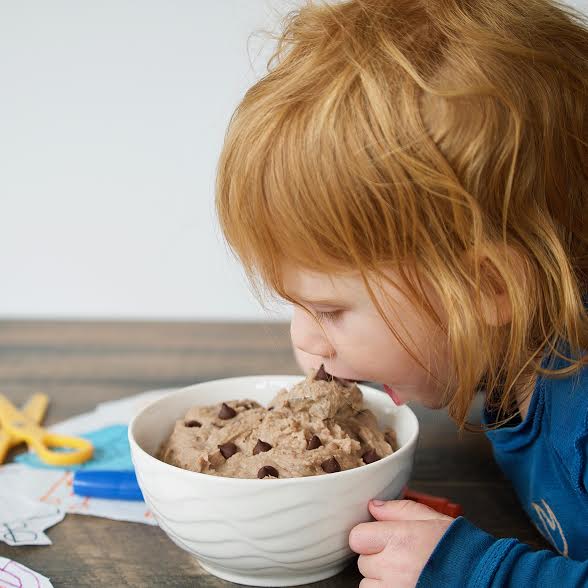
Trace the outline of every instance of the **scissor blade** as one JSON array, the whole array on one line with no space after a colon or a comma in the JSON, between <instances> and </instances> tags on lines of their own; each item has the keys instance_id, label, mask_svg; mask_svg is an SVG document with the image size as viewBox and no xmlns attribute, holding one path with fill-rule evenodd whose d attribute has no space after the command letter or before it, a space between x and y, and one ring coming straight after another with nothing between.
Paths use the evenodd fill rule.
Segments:
<instances>
[{"instance_id":1,"label":"scissor blade","mask_svg":"<svg viewBox=\"0 0 588 588\"><path fill-rule=\"evenodd\" d=\"M22 412L28 416L31 420L40 425L43 420L47 410L48 404L48 397L46 394L38 393L32 396L23 407Z\"/></svg>"},{"instance_id":2,"label":"scissor blade","mask_svg":"<svg viewBox=\"0 0 588 588\"><path fill-rule=\"evenodd\" d=\"M11 439L7 433L1 430L0 431L0 464L2 464L6 458L8 452L12 446Z\"/></svg>"}]
</instances>

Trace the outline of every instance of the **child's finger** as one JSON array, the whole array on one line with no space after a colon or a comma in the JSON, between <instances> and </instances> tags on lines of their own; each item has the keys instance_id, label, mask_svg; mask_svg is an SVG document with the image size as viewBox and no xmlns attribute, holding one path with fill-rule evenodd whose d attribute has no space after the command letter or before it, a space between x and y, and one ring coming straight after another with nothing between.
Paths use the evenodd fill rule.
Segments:
<instances>
[{"instance_id":1,"label":"child's finger","mask_svg":"<svg viewBox=\"0 0 588 588\"><path fill-rule=\"evenodd\" d=\"M451 519L446 515L444 515L425 505L409 500L394 500L392 501L386 501L381 504L379 503L383 501L370 501L369 505L369 509L374 518L380 521L396 521L419 520L446 519Z\"/></svg>"},{"instance_id":2,"label":"child's finger","mask_svg":"<svg viewBox=\"0 0 588 588\"><path fill-rule=\"evenodd\" d=\"M379 581L382 576L382 562L378 553L373 555L360 555L357 562L358 568L363 577Z\"/></svg>"},{"instance_id":3,"label":"child's finger","mask_svg":"<svg viewBox=\"0 0 588 588\"><path fill-rule=\"evenodd\" d=\"M367 555L376 554L382 551L385 546L398 534L397 523L393 524L389 522L381 521L374 521L376 522L362 523L355 526L351 531L349 537L349 545L352 550L358 554Z\"/></svg>"},{"instance_id":4,"label":"child's finger","mask_svg":"<svg viewBox=\"0 0 588 588\"><path fill-rule=\"evenodd\" d=\"M359 588L383 588L383 583L379 580L374 579L370 578L363 578L359 584Z\"/></svg>"}]
</instances>

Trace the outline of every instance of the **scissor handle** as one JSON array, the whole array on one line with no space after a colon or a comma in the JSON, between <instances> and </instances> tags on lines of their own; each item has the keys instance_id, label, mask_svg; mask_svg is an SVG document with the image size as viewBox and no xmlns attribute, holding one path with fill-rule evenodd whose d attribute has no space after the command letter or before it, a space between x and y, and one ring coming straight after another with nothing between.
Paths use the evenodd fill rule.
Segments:
<instances>
[{"instance_id":1,"label":"scissor handle","mask_svg":"<svg viewBox=\"0 0 588 588\"><path fill-rule=\"evenodd\" d=\"M42 435L36 435L32 436L27 439L29 446L33 448L42 461L51 465L72 465L82 463L90 459L93 454L93 446L91 442L85 439L81 438L66 436L53 433L45 433ZM58 447L72 449L72 451L64 452L53 451L49 447Z\"/></svg>"}]
</instances>

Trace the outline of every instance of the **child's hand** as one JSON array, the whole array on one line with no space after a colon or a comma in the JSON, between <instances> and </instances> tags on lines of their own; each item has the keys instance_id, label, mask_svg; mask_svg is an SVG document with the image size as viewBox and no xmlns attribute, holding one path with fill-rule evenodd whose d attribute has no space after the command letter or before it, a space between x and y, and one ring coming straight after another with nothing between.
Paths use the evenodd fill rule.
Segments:
<instances>
[{"instance_id":1,"label":"child's hand","mask_svg":"<svg viewBox=\"0 0 588 588\"><path fill-rule=\"evenodd\" d=\"M377 521L360 524L353 528L349 537L349 544L352 550L359 554L358 567L364 578L360 584L360 588L414 588L424 567L437 544L454 519L448 516L441 514L427 506L408 500L384 501L370 501L369 510Z\"/></svg>"}]
</instances>

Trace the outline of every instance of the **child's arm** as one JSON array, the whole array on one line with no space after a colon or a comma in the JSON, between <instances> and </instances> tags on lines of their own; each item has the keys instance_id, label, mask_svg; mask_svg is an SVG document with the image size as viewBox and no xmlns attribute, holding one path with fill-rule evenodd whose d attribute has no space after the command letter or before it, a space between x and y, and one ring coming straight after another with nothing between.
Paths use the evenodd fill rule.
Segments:
<instances>
[{"instance_id":1,"label":"child's arm","mask_svg":"<svg viewBox=\"0 0 588 588\"><path fill-rule=\"evenodd\" d=\"M536 551L515 539L497 539L479 529L462 517L454 521L438 544L424 568L417 584L418 588L443 587L490 588L506 587L519 588L525 586L537 588L579 588L588 586L588 562L574 561L548 550Z\"/></svg>"}]
</instances>

